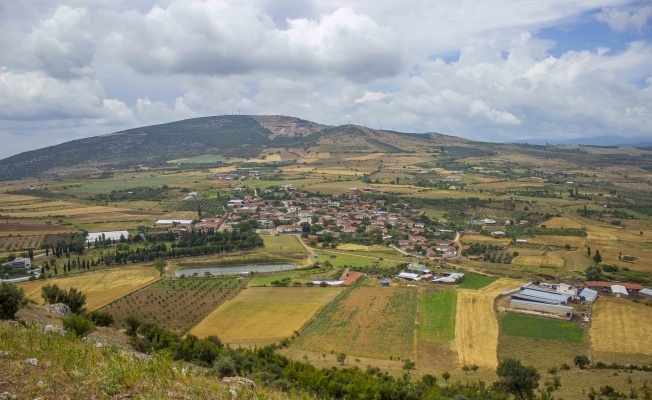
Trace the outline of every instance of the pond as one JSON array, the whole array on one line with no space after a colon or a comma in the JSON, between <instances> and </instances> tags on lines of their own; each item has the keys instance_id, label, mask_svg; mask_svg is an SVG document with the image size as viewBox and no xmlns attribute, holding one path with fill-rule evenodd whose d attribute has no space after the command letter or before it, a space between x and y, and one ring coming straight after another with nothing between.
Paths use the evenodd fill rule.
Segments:
<instances>
[{"instance_id":1,"label":"pond","mask_svg":"<svg viewBox=\"0 0 652 400\"><path fill-rule=\"evenodd\" d=\"M186 276L193 276L195 273L199 276L204 276L206 272L210 272L213 275L217 275L238 274L252 272L267 272L288 270L297 269L297 265L287 264L265 264L261 265L232 266L218 267L211 267L189 268L182 269L175 272L175 276L180 277L183 273Z\"/></svg>"}]
</instances>

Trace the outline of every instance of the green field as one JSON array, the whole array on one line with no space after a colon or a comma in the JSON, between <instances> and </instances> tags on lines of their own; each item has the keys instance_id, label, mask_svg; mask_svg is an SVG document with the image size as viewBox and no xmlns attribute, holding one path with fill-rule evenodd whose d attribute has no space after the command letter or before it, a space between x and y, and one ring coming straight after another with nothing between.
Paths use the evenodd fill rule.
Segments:
<instances>
[{"instance_id":1,"label":"green field","mask_svg":"<svg viewBox=\"0 0 652 400\"><path fill-rule=\"evenodd\" d=\"M404 263L410 261L407 259L401 261L399 253L393 254L390 259L387 257L387 253L363 252L354 253L352 252L341 251L337 250L316 250L315 253L319 256L315 261L323 262L328 261L335 266L345 266L360 267L377 265L381 267L386 267L395 266L400 263Z\"/></svg>"},{"instance_id":2,"label":"green field","mask_svg":"<svg viewBox=\"0 0 652 400\"><path fill-rule=\"evenodd\" d=\"M570 322L562 320L544 318L513 313L508 313L503 320L502 325L502 331L505 335L523 337L565 341L580 342L584 341L584 332L580 325Z\"/></svg>"},{"instance_id":3,"label":"green field","mask_svg":"<svg viewBox=\"0 0 652 400\"><path fill-rule=\"evenodd\" d=\"M229 276L227 277L196 278L174 279L168 279L161 281L142 290L144 292L186 291L207 290L218 290L235 287L239 284L242 278Z\"/></svg>"},{"instance_id":4,"label":"green field","mask_svg":"<svg viewBox=\"0 0 652 400\"><path fill-rule=\"evenodd\" d=\"M297 237L293 235L281 235L279 236L263 236L264 247L264 251L266 252L283 254L286 253L305 253L307 256L307 251L299 241Z\"/></svg>"},{"instance_id":5,"label":"green field","mask_svg":"<svg viewBox=\"0 0 652 400\"><path fill-rule=\"evenodd\" d=\"M490 284L499 279L499 277L480 275L475 275L471 274L466 276L462 283L458 287L460 288L477 290L489 285Z\"/></svg>"},{"instance_id":6,"label":"green field","mask_svg":"<svg viewBox=\"0 0 652 400\"><path fill-rule=\"evenodd\" d=\"M454 340L455 336L455 323L456 315L457 293L453 291L447 291L443 292L432 292L424 293L421 300L422 306L422 312L421 323L419 329L419 335L420 339L433 342L448 341Z\"/></svg>"},{"instance_id":7,"label":"green field","mask_svg":"<svg viewBox=\"0 0 652 400\"><path fill-rule=\"evenodd\" d=\"M166 184L171 184L192 182L198 178L197 176L164 176L142 177L127 179L110 179L93 181L87 184L67 189L68 193L77 195L82 194L107 194L114 190L118 190L139 187L157 187Z\"/></svg>"},{"instance_id":8,"label":"green field","mask_svg":"<svg viewBox=\"0 0 652 400\"><path fill-rule=\"evenodd\" d=\"M249 284L250 287L257 286L271 286L272 281L282 280L286 278L294 278L298 273L294 271L281 271L283 272L267 273L259 273L254 275Z\"/></svg>"}]
</instances>

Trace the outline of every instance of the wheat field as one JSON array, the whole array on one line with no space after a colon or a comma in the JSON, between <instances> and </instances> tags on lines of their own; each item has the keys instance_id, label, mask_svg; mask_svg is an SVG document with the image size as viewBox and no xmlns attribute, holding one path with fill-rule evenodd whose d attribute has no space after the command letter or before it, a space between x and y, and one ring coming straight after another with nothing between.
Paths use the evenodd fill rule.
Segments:
<instances>
[{"instance_id":1,"label":"wheat field","mask_svg":"<svg viewBox=\"0 0 652 400\"><path fill-rule=\"evenodd\" d=\"M652 335L650 331L650 321L652 321L652 307L634 303L628 300L600 297L594 305L592 323L590 331L592 349L596 352L614 352L630 354L643 354L652 356Z\"/></svg>"}]
</instances>

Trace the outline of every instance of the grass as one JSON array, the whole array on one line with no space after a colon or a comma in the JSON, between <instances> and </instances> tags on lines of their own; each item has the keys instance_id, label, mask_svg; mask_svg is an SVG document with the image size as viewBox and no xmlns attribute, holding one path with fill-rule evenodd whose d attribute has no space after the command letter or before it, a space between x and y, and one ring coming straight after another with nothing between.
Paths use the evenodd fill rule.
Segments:
<instances>
[{"instance_id":1,"label":"grass","mask_svg":"<svg viewBox=\"0 0 652 400\"><path fill-rule=\"evenodd\" d=\"M41 304L41 287L47 284L55 284L64 289L75 287L87 296L86 307L89 311L98 309L137 290L154 282L159 279L159 272L151 267L118 267L109 269L78 274L51 280L39 280L17 284L24 289L27 298Z\"/></svg>"},{"instance_id":2,"label":"grass","mask_svg":"<svg viewBox=\"0 0 652 400\"><path fill-rule=\"evenodd\" d=\"M283 254L303 253L303 258L308 254L305 248L299 241L297 237L293 235L280 235L278 236L263 236L264 247L263 248L265 252Z\"/></svg>"},{"instance_id":3,"label":"grass","mask_svg":"<svg viewBox=\"0 0 652 400\"><path fill-rule=\"evenodd\" d=\"M419 335L420 339L433 342L448 341L454 340L455 336L455 323L456 313L457 293L453 291L445 291L441 292L427 292L422 295L422 312L421 323L419 326Z\"/></svg>"},{"instance_id":4,"label":"grass","mask_svg":"<svg viewBox=\"0 0 652 400\"><path fill-rule=\"evenodd\" d=\"M563 320L544 318L533 316L514 313L508 313L503 320L502 325L502 330L505 335L512 336L576 342L582 342L584 339L584 329L578 324Z\"/></svg>"},{"instance_id":5,"label":"grass","mask_svg":"<svg viewBox=\"0 0 652 400\"><path fill-rule=\"evenodd\" d=\"M226 343L241 344L263 344L280 341L284 338L292 336L294 331L298 331L313 317L316 312L340 293L343 288L250 288L241 292L236 298L222 305L192 329L190 333L200 337L216 335Z\"/></svg>"},{"instance_id":6,"label":"grass","mask_svg":"<svg viewBox=\"0 0 652 400\"><path fill-rule=\"evenodd\" d=\"M469 289L478 290L487 286L499 279L499 277L489 276L484 275L468 274L464 279L458 286L459 288L464 289Z\"/></svg>"},{"instance_id":7,"label":"grass","mask_svg":"<svg viewBox=\"0 0 652 400\"><path fill-rule=\"evenodd\" d=\"M385 359L392 357L414 358L415 345L414 336L418 297L418 292L404 287L396 287L358 286L347 291L324 309L304 330L293 346L302 350L321 352L343 352L351 356Z\"/></svg>"},{"instance_id":8,"label":"grass","mask_svg":"<svg viewBox=\"0 0 652 400\"><path fill-rule=\"evenodd\" d=\"M272 281L282 280L286 278L292 279L297 275L297 271L281 271L283 272L265 273L261 273L255 274L249 283L249 287L258 286L271 286Z\"/></svg>"},{"instance_id":9,"label":"grass","mask_svg":"<svg viewBox=\"0 0 652 400\"><path fill-rule=\"evenodd\" d=\"M221 399L230 398L229 387L200 368L186 368L183 364L173 361L169 354L158 353L146 358L138 357L112 342L104 343L100 349L93 340L85 342L71 335L62 335L57 332L43 333L43 328L38 324L23 326L0 321L0 346L6 354L0 364L0 375L3 379L2 392L8 392L19 398L117 398L127 393L136 398L153 398ZM257 393L260 398L288 398L265 388L259 388L263 393ZM33 358L38 360L38 366L27 365L24 360Z\"/></svg>"}]
</instances>

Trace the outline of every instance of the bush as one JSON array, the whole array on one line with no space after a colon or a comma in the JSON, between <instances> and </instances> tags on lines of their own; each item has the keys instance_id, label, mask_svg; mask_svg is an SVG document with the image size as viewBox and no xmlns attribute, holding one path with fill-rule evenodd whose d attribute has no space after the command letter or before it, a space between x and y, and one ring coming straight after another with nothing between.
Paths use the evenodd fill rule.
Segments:
<instances>
[{"instance_id":1,"label":"bush","mask_svg":"<svg viewBox=\"0 0 652 400\"><path fill-rule=\"evenodd\" d=\"M214 365L214 369L219 378L234 376L236 375L236 366L234 360L229 356L225 356L215 361Z\"/></svg>"},{"instance_id":2,"label":"bush","mask_svg":"<svg viewBox=\"0 0 652 400\"><path fill-rule=\"evenodd\" d=\"M101 311L97 310L99 311L94 311L88 314L88 319L92 321L96 326L105 327L111 326L114 322L114 318L109 312L105 311Z\"/></svg>"},{"instance_id":3,"label":"bush","mask_svg":"<svg viewBox=\"0 0 652 400\"><path fill-rule=\"evenodd\" d=\"M0 319L13 319L18 310L27 303L23 289L9 283L0 283Z\"/></svg>"},{"instance_id":4,"label":"bush","mask_svg":"<svg viewBox=\"0 0 652 400\"><path fill-rule=\"evenodd\" d=\"M64 317L62 320L64 328L79 337L83 337L95 330L95 326L92 321L88 320L84 316L72 313L69 317Z\"/></svg>"},{"instance_id":5,"label":"bush","mask_svg":"<svg viewBox=\"0 0 652 400\"><path fill-rule=\"evenodd\" d=\"M79 290L75 288L70 288L70 290L61 289L57 285L46 284L41 289L41 296L46 304L51 304L62 303L68 305L73 313L80 314L85 312L84 306L86 302L86 296Z\"/></svg>"},{"instance_id":6,"label":"bush","mask_svg":"<svg viewBox=\"0 0 652 400\"><path fill-rule=\"evenodd\" d=\"M124 323L126 329L125 333L130 336L135 336L137 335L137 331L140 326L142 323L141 319L138 316L133 314L130 314L125 318Z\"/></svg>"}]
</instances>

